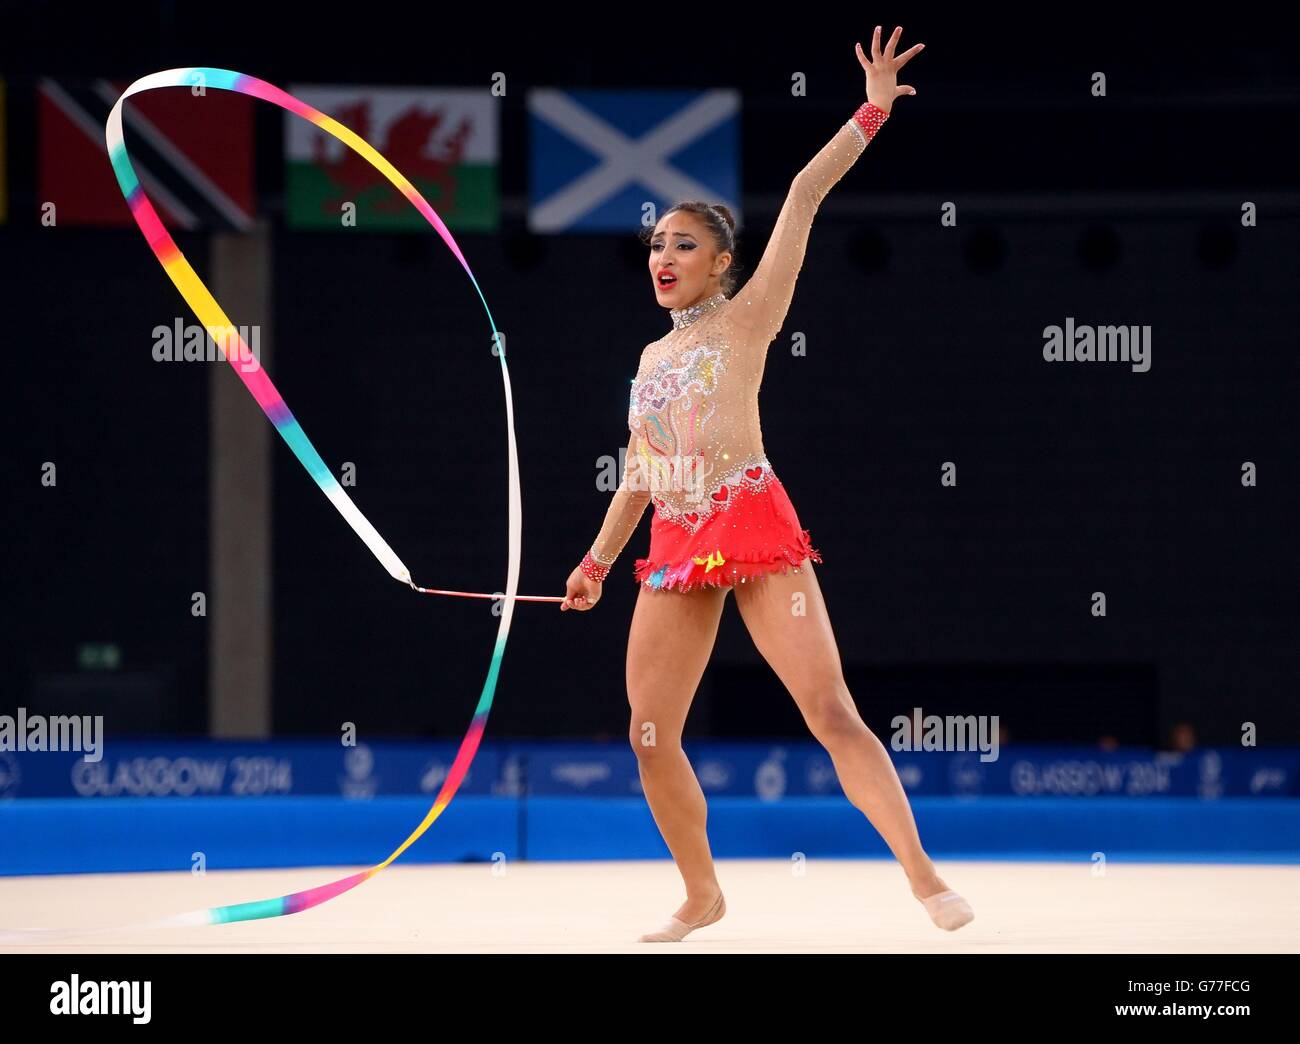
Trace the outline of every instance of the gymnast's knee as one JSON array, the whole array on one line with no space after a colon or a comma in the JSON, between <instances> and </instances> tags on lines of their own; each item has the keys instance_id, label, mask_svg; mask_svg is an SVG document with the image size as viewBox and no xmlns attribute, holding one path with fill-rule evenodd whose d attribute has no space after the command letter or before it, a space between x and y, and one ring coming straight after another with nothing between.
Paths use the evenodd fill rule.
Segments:
<instances>
[{"instance_id":1,"label":"gymnast's knee","mask_svg":"<svg viewBox=\"0 0 1300 1044\"><path fill-rule=\"evenodd\" d=\"M629 730L629 741L639 761L652 764L667 755L676 755L682 751L680 734L675 731L671 732L659 728L653 720L633 715Z\"/></svg>"},{"instance_id":2,"label":"gymnast's knee","mask_svg":"<svg viewBox=\"0 0 1300 1044\"><path fill-rule=\"evenodd\" d=\"M806 724L813 735L824 747L831 748L846 739L858 738L869 731L858 712L847 686L842 680L828 682L817 687L799 702Z\"/></svg>"}]
</instances>

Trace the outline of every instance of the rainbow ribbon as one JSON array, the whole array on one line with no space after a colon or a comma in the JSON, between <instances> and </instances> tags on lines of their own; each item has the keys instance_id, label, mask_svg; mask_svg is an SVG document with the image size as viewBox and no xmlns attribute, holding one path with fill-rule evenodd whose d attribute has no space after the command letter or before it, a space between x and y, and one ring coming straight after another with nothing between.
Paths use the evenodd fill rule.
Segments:
<instances>
[{"instance_id":1,"label":"rainbow ribbon","mask_svg":"<svg viewBox=\"0 0 1300 1044\"><path fill-rule=\"evenodd\" d=\"M412 183L379 152L346 126L265 81L229 70L193 67L162 71L138 79L127 88L110 111L106 126L106 141L113 170L135 220L167 274L299 461L390 575L422 593L442 593L473 597L501 597L503 606L489 668L474 715L443 786L422 822L384 861L364 871L309 889L270 899L198 910L151 922L96 930L88 934L143 927L175 927L226 923L289 915L320 905L366 881L390 865L422 835L448 806L470 767L480 743L494 696L516 600L556 600L517 595L521 553L521 493L512 394L504 347L485 298L463 254L441 219ZM123 141L122 104L133 95L166 87L192 88L197 94L199 87L233 92L268 101L314 124L359 154L395 186L441 236L471 280L487 314L498 349L507 415L509 485L508 510L508 561L506 590L501 596L435 591L416 587L406 566L360 511L325 464L263 369L238 365L252 356L241 336L169 235L139 183ZM74 930L38 930L34 932L0 932L0 941L87 933Z\"/></svg>"}]
</instances>

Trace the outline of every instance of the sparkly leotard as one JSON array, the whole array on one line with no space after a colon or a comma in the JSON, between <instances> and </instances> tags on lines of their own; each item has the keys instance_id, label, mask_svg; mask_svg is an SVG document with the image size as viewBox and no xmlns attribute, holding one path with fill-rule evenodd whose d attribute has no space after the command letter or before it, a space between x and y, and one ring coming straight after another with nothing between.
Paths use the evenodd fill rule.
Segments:
<instances>
[{"instance_id":1,"label":"sparkly leotard","mask_svg":"<svg viewBox=\"0 0 1300 1044\"><path fill-rule=\"evenodd\" d=\"M601 567L611 565L626 544L649 502L655 505L650 558L637 561L637 579L652 586L689 589L701 583L728 584L801 563L808 556L819 562L765 454L759 418L758 394L768 348L785 321L814 217L822 199L858 158L886 114L865 104L794 178L763 256L750 279L730 300L720 292L687 308L671 310L672 331L644 348L630 395L627 464L589 557Z\"/></svg>"}]
</instances>

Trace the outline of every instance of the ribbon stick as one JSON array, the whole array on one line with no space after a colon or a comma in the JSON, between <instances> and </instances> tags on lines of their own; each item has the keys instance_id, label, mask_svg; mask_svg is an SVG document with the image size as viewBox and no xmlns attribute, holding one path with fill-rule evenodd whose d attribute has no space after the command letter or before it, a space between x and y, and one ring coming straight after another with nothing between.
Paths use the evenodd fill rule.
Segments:
<instances>
[{"instance_id":1,"label":"ribbon stick","mask_svg":"<svg viewBox=\"0 0 1300 1044\"><path fill-rule=\"evenodd\" d=\"M206 909L121 928L170 927L228 923L299 913L332 899L380 873L420 838L450 803L475 758L494 697L516 601L560 601L564 599L517 595L521 553L521 492L512 394L504 347L498 351L506 406L508 462L508 557L506 591L498 595L417 588L405 564L358 509L329 470L263 369L240 368L238 362L249 357L247 344L167 232L141 186L127 153L123 135L123 102L134 95L161 88L204 88L230 91L270 102L319 127L365 159L391 182L438 233L467 273L484 307L497 345L503 344L485 298L463 254L442 220L413 184L365 140L335 120L267 82L230 70L194 67L156 72L134 81L114 104L106 123L106 141L113 170L135 220L167 274L287 444L331 502L392 577L421 593L483 598L501 598L504 603L487 674L474 715L443 786L422 822L386 859L364 871L312 888L271 899ZM72 930L0 932L0 942L81 935L121 929Z\"/></svg>"}]
</instances>

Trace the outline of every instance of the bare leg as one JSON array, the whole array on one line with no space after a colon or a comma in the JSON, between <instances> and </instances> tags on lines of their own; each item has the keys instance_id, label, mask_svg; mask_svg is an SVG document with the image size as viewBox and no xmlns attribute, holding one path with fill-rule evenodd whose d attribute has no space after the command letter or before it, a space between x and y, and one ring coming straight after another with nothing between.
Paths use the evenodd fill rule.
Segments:
<instances>
[{"instance_id":1,"label":"bare leg","mask_svg":"<svg viewBox=\"0 0 1300 1044\"><path fill-rule=\"evenodd\" d=\"M805 562L799 573L777 574L735 587L737 605L756 646L794 698L811 732L829 753L846 797L864 814L881 835L905 871L914 894L921 899L948 890L921 845L912 813L899 777L882 743L862 720L843 678L840 658L820 589L810 562Z\"/></svg>"},{"instance_id":2,"label":"bare leg","mask_svg":"<svg viewBox=\"0 0 1300 1044\"><path fill-rule=\"evenodd\" d=\"M688 711L712 650L726 596L726 589L703 588L687 593L641 587L631 625L626 666L626 681L631 713L629 739L638 759L639 773L652 814L682 876L688 897L674 916L693 924L707 914L721 892L706 834L706 800L680 742Z\"/></svg>"}]
</instances>

